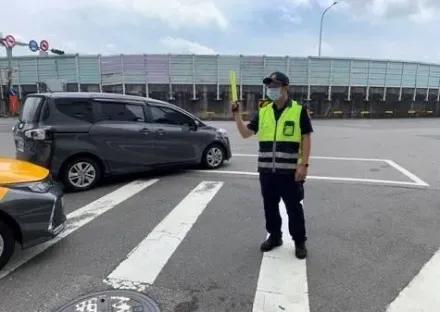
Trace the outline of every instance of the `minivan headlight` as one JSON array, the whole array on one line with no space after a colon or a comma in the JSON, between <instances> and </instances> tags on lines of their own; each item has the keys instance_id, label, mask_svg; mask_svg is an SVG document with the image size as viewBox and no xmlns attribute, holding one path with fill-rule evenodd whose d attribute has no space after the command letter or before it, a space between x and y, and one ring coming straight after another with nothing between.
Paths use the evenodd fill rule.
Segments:
<instances>
[{"instance_id":1,"label":"minivan headlight","mask_svg":"<svg viewBox=\"0 0 440 312\"><path fill-rule=\"evenodd\" d=\"M222 135L225 136L227 136L227 130L223 128L219 128L218 130L217 128L217 132Z\"/></svg>"}]
</instances>

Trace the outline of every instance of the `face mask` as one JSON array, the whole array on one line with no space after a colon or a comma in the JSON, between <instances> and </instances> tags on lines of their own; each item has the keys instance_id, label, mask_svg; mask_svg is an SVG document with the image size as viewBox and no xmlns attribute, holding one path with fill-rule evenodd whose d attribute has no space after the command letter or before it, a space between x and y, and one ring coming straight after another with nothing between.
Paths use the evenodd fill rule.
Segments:
<instances>
[{"instance_id":1,"label":"face mask","mask_svg":"<svg viewBox=\"0 0 440 312\"><path fill-rule=\"evenodd\" d=\"M268 88L266 94L272 101L274 101L278 100L281 96L281 89L279 88Z\"/></svg>"}]
</instances>

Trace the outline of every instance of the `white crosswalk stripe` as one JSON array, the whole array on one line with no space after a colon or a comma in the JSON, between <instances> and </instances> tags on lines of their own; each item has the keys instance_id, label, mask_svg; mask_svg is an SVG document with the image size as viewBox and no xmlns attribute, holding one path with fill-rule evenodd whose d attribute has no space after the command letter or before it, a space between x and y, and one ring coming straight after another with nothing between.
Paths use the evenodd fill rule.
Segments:
<instances>
[{"instance_id":1,"label":"white crosswalk stripe","mask_svg":"<svg viewBox=\"0 0 440 312\"><path fill-rule=\"evenodd\" d=\"M307 276L306 261L295 260L292 256L294 248L294 244L289 236L288 219L284 203L280 201L280 213L283 219L282 228L284 244L280 247L269 253L265 253L262 260L253 308L253 312L258 312L262 311L273 312L280 311L281 308L286 311L309 312Z\"/></svg>"},{"instance_id":2,"label":"white crosswalk stripe","mask_svg":"<svg viewBox=\"0 0 440 312\"><path fill-rule=\"evenodd\" d=\"M208 204L224 184L220 182L203 181L184 198L168 215L128 256L108 277L110 280L125 281L153 284L159 274L174 252Z\"/></svg>"},{"instance_id":3,"label":"white crosswalk stripe","mask_svg":"<svg viewBox=\"0 0 440 312\"><path fill-rule=\"evenodd\" d=\"M194 185L182 185L181 193L186 195L180 198L164 197L163 201L169 202L176 201L149 233L143 233L134 244L130 246L130 251L113 263L111 269L106 268L100 280L103 286L118 289L132 289L144 292L158 283L162 287L163 281L159 277L166 269L184 243L191 239L190 233L198 227L200 221L214 201L225 196L222 192L226 187L235 188L230 181L204 181L199 177ZM284 311L307 312L314 311L311 307L308 277L307 261L296 259L294 255L294 245L289 236L287 217L285 206L281 201L280 208L283 224L284 245L262 256L259 266L259 271L255 272L255 285L249 285L253 290L251 307L252 312L280 312ZM91 227L108 212L123 209L126 202L145 192L145 199L151 198L153 190L162 187L158 185L161 179L131 182L75 210L68 215L68 225L65 231L54 240L27 250L15 257L5 269L0 271L0 293L2 288L2 283L8 284L7 276L13 276L26 263L31 261L50 247L77 232L84 228ZM412 288L404 290L388 309L389 312L400 311L412 311L418 308L425 312L434 312L439 303L434 291L439 282L433 278L440 271L432 266L434 261L438 262L438 256L429 264L428 273L421 273L412 284ZM181 266L197 263L203 264L204 259L193 258L189 252ZM204 239L206 243L215 238L205 234ZM2 300L0 294L0 312L12 312L8 310L2 310ZM424 305L417 301L418 296L428 303ZM224 266L230 265L234 259L225 260ZM254 255L258 255L258 239L255 239L257 246ZM56 261L56 254L53 259L48 257L47 261ZM248 252L237 249L237 254ZM221 257L222 250L218 250L218 256ZM72 274L81 274L81 272L72 272ZM264 220L254 220L259 223ZM190 193L185 193L187 188ZM235 281L230 281L231 286ZM121 224L125 221L120 219Z\"/></svg>"}]
</instances>

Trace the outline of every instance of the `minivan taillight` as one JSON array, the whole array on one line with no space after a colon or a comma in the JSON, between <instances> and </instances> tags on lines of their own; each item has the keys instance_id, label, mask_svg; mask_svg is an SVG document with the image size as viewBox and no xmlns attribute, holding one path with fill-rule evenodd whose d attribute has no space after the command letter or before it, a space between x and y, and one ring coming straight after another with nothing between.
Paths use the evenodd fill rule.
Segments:
<instances>
[{"instance_id":1,"label":"minivan taillight","mask_svg":"<svg viewBox=\"0 0 440 312\"><path fill-rule=\"evenodd\" d=\"M28 130L24 132L24 135L28 138L35 140L45 140L48 138L47 135L46 131L43 129L31 129L33 130Z\"/></svg>"}]
</instances>

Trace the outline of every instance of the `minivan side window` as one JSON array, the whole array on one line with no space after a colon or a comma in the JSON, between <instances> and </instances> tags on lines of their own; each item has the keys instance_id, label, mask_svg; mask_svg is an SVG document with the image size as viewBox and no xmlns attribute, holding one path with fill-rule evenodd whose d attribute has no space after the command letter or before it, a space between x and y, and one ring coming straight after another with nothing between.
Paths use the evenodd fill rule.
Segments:
<instances>
[{"instance_id":1,"label":"minivan side window","mask_svg":"<svg viewBox=\"0 0 440 312\"><path fill-rule=\"evenodd\" d=\"M98 106L101 113L100 120L118 121L133 122L145 122L145 117L143 107L143 105L139 104L126 103L120 102L111 102L97 101Z\"/></svg>"},{"instance_id":2,"label":"minivan side window","mask_svg":"<svg viewBox=\"0 0 440 312\"><path fill-rule=\"evenodd\" d=\"M43 97L32 96L28 97L27 97L20 111L19 119L21 122L30 123L36 122L39 120L39 116L44 99Z\"/></svg>"},{"instance_id":3,"label":"minivan side window","mask_svg":"<svg viewBox=\"0 0 440 312\"><path fill-rule=\"evenodd\" d=\"M150 105L149 107L151 112L152 118L153 123L163 124L178 125L191 125L194 123L193 119L171 108L166 107L162 106L156 106Z\"/></svg>"},{"instance_id":4,"label":"minivan side window","mask_svg":"<svg viewBox=\"0 0 440 312\"><path fill-rule=\"evenodd\" d=\"M55 100L55 105L58 111L71 118L91 123L93 122L93 112L92 105L88 99L84 99L60 98Z\"/></svg>"}]
</instances>

